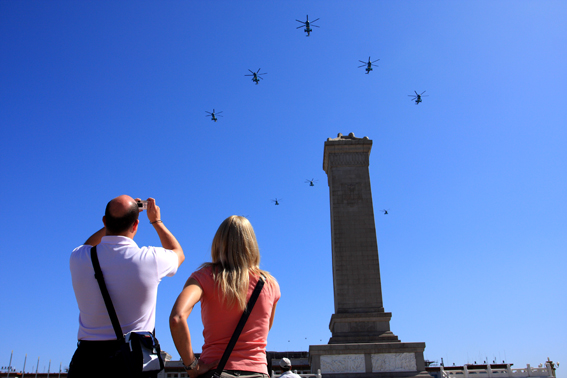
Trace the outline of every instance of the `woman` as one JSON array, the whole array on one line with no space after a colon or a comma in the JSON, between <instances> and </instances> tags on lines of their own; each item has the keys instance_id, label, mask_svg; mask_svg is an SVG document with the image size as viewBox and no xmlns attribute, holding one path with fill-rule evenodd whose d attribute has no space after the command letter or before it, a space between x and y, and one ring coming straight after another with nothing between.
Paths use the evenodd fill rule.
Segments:
<instances>
[{"instance_id":1,"label":"woman","mask_svg":"<svg viewBox=\"0 0 567 378\"><path fill-rule=\"evenodd\" d=\"M268 333L272 326L276 308L276 304L280 297L280 290L276 280L267 272L259 269L260 255L254 231L249 221L242 216L231 216L221 224L214 237L211 250L212 263L205 263L189 277L170 314L170 327L174 342L189 376L194 378L205 373L217 365L222 356L260 276L264 277L265 284L256 303L223 371L223 377L239 376L241 378L269 377L265 351ZM201 315L204 328L204 343L199 361L194 356L187 320L195 304L201 301Z\"/></svg>"}]
</instances>

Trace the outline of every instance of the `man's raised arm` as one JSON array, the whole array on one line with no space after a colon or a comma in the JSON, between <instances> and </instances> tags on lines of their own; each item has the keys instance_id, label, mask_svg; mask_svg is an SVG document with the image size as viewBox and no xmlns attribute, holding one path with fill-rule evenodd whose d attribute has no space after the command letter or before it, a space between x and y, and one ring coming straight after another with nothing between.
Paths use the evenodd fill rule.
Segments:
<instances>
[{"instance_id":1,"label":"man's raised arm","mask_svg":"<svg viewBox=\"0 0 567 378\"><path fill-rule=\"evenodd\" d=\"M106 232L106 228L104 227L98 231L91 236L85 241L84 245L96 246L97 245L101 242L102 237L105 236Z\"/></svg>"},{"instance_id":2,"label":"man's raised arm","mask_svg":"<svg viewBox=\"0 0 567 378\"><path fill-rule=\"evenodd\" d=\"M178 267L182 264L185 258L183 251L180 244L170 231L166 227L161 220L160 208L155 204L155 199L151 198L148 198L147 203L147 215L150 222L154 227L160 239L163 248L168 249L173 251L177 254L178 258Z\"/></svg>"}]
</instances>

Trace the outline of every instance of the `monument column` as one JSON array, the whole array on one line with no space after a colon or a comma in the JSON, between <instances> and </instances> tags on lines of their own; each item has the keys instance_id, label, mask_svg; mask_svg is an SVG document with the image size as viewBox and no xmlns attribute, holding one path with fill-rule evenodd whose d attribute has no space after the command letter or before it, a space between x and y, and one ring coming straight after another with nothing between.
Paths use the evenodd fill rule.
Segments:
<instances>
[{"instance_id":1,"label":"monument column","mask_svg":"<svg viewBox=\"0 0 567 378\"><path fill-rule=\"evenodd\" d=\"M384 312L382 298L379 263L372 198L368 166L372 142L368 137L358 139L352 134L346 137L339 134L337 139L328 139L325 143L323 168L327 174L330 193L332 251L335 312L331 318L330 327L332 334L329 344L348 343L398 341L397 337L390 330L389 324L391 313Z\"/></svg>"},{"instance_id":2,"label":"monument column","mask_svg":"<svg viewBox=\"0 0 567 378\"><path fill-rule=\"evenodd\" d=\"M311 345L309 350L312 373L320 369L325 378L332 377L360 378L375 377L387 378L416 377L431 377L425 370L423 354L425 343L418 342L414 343L401 342L390 330L391 313L384 311L382 297L379 262L369 171L369 158L372 142L368 137L356 138L352 132L347 137L340 134L334 139L329 138L325 143L323 168L327 174L330 194L333 281L335 309L329 325L332 335L327 345Z\"/></svg>"}]
</instances>

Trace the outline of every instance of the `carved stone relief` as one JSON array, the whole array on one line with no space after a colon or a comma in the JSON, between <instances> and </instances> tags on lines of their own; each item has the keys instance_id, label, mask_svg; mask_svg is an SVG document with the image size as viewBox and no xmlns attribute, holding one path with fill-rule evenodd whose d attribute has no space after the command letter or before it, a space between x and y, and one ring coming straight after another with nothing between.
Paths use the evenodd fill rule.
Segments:
<instances>
[{"instance_id":1,"label":"carved stone relief","mask_svg":"<svg viewBox=\"0 0 567 378\"><path fill-rule=\"evenodd\" d=\"M389 353L385 354L372 354L371 358L372 362L372 368L373 372L391 372L412 371L416 371L417 369L416 361L414 353Z\"/></svg>"},{"instance_id":2,"label":"carved stone relief","mask_svg":"<svg viewBox=\"0 0 567 378\"><path fill-rule=\"evenodd\" d=\"M352 153L338 153L329 155L330 163L330 167L335 168L333 167L354 166L369 166L369 154L360 152L354 152Z\"/></svg>"},{"instance_id":3,"label":"carved stone relief","mask_svg":"<svg viewBox=\"0 0 567 378\"><path fill-rule=\"evenodd\" d=\"M344 355L323 355L320 360L321 364L321 373L365 373L365 359L363 354L346 354Z\"/></svg>"}]
</instances>

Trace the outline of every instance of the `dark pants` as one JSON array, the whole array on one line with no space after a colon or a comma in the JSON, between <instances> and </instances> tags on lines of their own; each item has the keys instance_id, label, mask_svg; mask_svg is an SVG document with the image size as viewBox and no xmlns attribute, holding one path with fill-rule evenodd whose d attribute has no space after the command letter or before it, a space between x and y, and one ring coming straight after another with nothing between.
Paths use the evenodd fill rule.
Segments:
<instances>
[{"instance_id":1,"label":"dark pants","mask_svg":"<svg viewBox=\"0 0 567 378\"><path fill-rule=\"evenodd\" d=\"M142 373L133 377L128 370L126 365L121 356L117 354L120 348L120 344L115 340L109 341L80 341L76 351L73 356L69 367L68 378L122 378L129 377L133 378L152 377L156 377L157 373L150 374Z\"/></svg>"}]
</instances>

